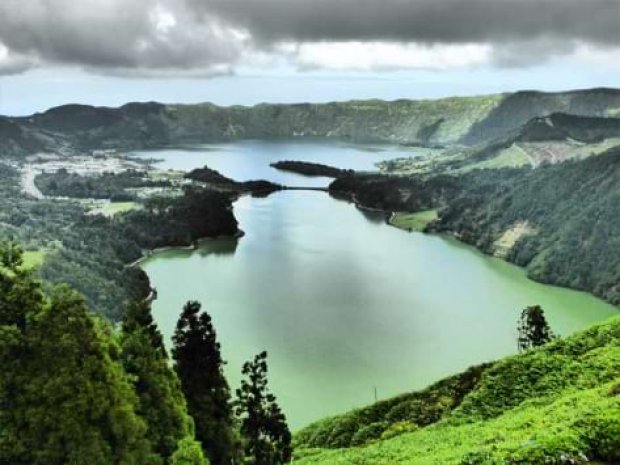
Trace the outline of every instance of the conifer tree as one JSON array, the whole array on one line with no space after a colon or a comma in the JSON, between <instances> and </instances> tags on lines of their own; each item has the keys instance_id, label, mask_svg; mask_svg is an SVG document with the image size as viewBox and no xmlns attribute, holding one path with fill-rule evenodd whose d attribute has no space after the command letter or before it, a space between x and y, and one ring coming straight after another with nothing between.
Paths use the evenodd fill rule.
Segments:
<instances>
[{"instance_id":1,"label":"conifer tree","mask_svg":"<svg viewBox=\"0 0 620 465\"><path fill-rule=\"evenodd\" d=\"M520 352L524 351L530 348L541 346L551 341L555 337L548 324L544 315L544 311L539 305L526 307L522 312L520 319L518 331L518 348Z\"/></svg>"},{"instance_id":2,"label":"conifer tree","mask_svg":"<svg viewBox=\"0 0 620 465\"><path fill-rule=\"evenodd\" d=\"M110 327L90 316L82 297L65 288L56 289L51 296L44 296L41 286L30 273L21 269L20 250L12 246L0 246L0 367L0 463L15 465L102 465L157 464L157 457L151 453L149 441L145 438L146 424L136 413L137 399L119 360L119 348L112 337Z\"/></svg>"},{"instance_id":3,"label":"conifer tree","mask_svg":"<svg viewBox=\"0 0 620 465\"><path fill-rule=\"evenodd\" d=\"M173 338L174 347L172 352L176 370L186 399L189 412L195 422L196 438L201 444L211 463L216 465L230 464L234 457L234 441L232 408L230 404L230 390L223 373L224 362L221 357L220 348L210 316L205 312L201 312L201 305L197 302L188 302L184 307L176 328Z\"/></svg>"},{"instance_id":4,"label":"conifer tree","mask_svg":"<svg viewBox=\"0 0 620 465\"><path fill-rule=\"evenodd\" d=\"M276 397L268 391L267 383L267 352L262 352L255 357L253 361L244 363L242 372L247 379L242 380L241 388L236 391L237 397L235 412L241 419L241 433L245 440L245 453L246 457L252 465L276 465L290 462L292 452L291 445L291 434L286 423L286 419L276 401Z\"/></svg>"},{"instance_id":5,"label":"conifer tree","mask_svg":"<svg viewBox=\"0 0 620 465\"><path fill-rule=\"evenodd\" d=\"M148 422L147 435L155 451L167 462L177 449L181 440L191 440L193 436L193 423L187 412L186 404L177 375L171 367L163 343L163 338L152 317L149 303L134 303L128 307L123 319L121 340L123 365L127 373L133 376L135 389L139 399L138 413Z\"/></svg>"}]
</instances>

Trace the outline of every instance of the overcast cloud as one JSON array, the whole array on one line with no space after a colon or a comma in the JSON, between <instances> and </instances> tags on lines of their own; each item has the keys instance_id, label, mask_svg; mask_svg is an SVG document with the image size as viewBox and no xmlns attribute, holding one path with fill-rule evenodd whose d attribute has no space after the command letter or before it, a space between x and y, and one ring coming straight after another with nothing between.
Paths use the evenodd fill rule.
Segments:
<instances>
[{"instance_id":1,"label":"overcast cloud","mask_svg":"<svg viewBox=\"0 0 620 465\"><path fill-rule=\"evenodd\" d=\"M557 56L583 55L585 50L593 50L602 61L620 61L620 0L158 0L1 0L0 5L0 74L18 73L36 66L75 65L97 73L143 76L154 75L179 75L198 76L231 73L239 66L263 66L283 62L304 69L320 68L370 70L393 69L445 69L484 66L525 66L539 63Z\"/></svg>"}]
</instances>

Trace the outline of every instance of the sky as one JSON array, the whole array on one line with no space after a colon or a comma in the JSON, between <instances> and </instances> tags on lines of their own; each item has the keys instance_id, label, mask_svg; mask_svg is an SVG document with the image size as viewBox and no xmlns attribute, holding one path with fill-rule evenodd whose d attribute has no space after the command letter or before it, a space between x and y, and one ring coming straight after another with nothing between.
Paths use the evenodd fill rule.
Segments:
<instances>
[{"instance_id":1,"label":"sky","mask_svg":"<svg viewBox=\"0 0 620 465\"><path fill-rule=\"evenodd\" d=\"M620 0L79 0L0 0L0 114L24 115L69 102L114 106L131 101L155 101L187 103L209 101L224 105L270 102L315 102L355 99L434 98L457 95L473 95L529 89L552 91L596 87L620 87Z\"/></svg>"}]
</instances>

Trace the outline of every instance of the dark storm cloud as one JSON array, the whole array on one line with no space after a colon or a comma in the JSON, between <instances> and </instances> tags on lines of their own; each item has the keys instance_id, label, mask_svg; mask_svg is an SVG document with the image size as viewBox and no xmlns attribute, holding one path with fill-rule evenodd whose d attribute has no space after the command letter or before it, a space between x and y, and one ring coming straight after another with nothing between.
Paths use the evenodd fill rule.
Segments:
<instances>
[{"instance_id":1,"label":"dark storm cloud","mask_svg":"<svg viewBox=\"0 0 620 465\"><path fill-rule=\"evenodd\" d=\"M202 18L197 22L197 12L185 7L182 1L115 0L1 0L0 5L0 51L5 47L11 54L27 58L32 62L71 64L82 66L89 69L101 69L114 73L140 74L155 70L191 70L200 68L206 72L223 72L239 56L243 43L213 19ZM0 71L3 57L0 53Z\"/></svg>"},{"instance_id":2,"label":"dark storm cloud","mask_svg":"<svg viewBox=\"0 0 620 465\"><path fill-rule=\"evenodd\" d=\"M496 61L501 64L520 65L542 60L550 55L570 52L578 42L604 46L617 46L620 42L620 0L158 0L0 0L0 74L5 69L17 70L39 63L72 64L108 72L136 74L154 72L192 72L197 69L208 74L228 71L252 52L261 51L273 52L278 42L369 41L436 44L483 43L492 45Z\"/></svg>"},{"instance_id":3,"label":"dark storm cloud","mask_svg":"<svg viewBox=\"0 0 620 465\"><path fill-rule=\"evenodd\" d=\"M218 14L251 30L255 36L268 40L318 41L323 40L384 40L452 43L459 42L498 42L546 37L617 44L620 39L620 0L192 0L193 4L209 14Z\"/></svg>"}]
</instances>

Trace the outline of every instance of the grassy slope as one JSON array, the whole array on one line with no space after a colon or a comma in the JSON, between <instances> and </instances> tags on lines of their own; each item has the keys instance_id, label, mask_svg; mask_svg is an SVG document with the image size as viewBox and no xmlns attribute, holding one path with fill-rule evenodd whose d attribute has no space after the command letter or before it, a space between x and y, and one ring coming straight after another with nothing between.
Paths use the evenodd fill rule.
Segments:
<instances>
[{"instance_id":1,"label":"grassy slope","mask_svg":"<svg viewBox=\"0 0 620 465\"><path fill-rule=\"evenodd\" d=\"M423 231L428 224L438 218L437 210L427 210L414 213L404 213L398 212L393 214L389 220L389 224L402 229L410 231Z\"/></svg>"},{"instance_id":2,"label":"grassy slope","mask_svg":"<svg viewBox=\"0 0 620 465\"><path fill-rule=\"evenodd\" d=\"M329 419L310 426L296 435L296 463L308 465L405 464L417 465L582 463L583 457L614 462L620 459L620 316L565 339L555 341L540 349L502 359L483 371L481 378L456 407L444 414L441 420L429 426L417 426L415 415L409 421L394 415L394 410L376 409L374 418L360 416L360 412L370 412L372 407ZM347 423L357 425L357 432L368 429L369 423L355 422L355 418L380 424L383 431L378 428L366 435L366 445L334 449L335 444L330 442ZM434 389L429 388L424 395L432 402Z\"/></svg>"}]
</instances>

